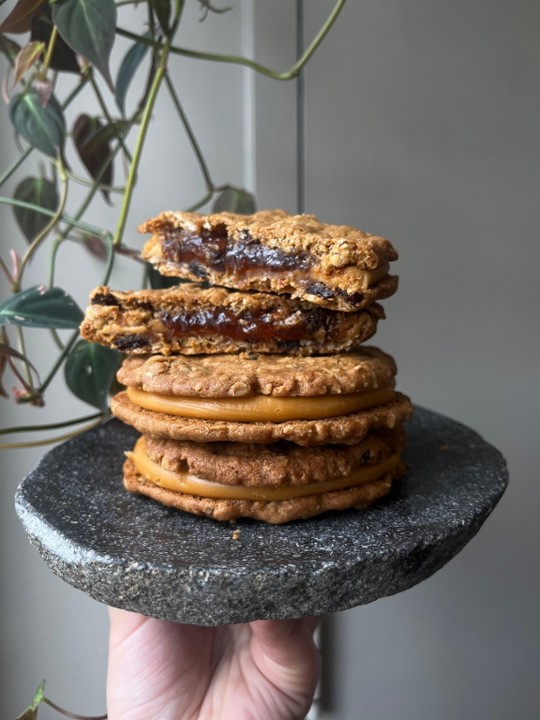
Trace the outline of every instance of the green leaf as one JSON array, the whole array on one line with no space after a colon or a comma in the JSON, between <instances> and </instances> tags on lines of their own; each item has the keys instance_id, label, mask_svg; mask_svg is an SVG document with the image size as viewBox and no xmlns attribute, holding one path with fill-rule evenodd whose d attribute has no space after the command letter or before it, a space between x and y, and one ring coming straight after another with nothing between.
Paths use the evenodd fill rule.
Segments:
<instances>
[{"instance_id":1,"label":"green leaf","mask_svg":"<svg viewBox=\"0 0 540 720\"><path fill-rule=\"evenodd\" d=\"M179 285L183 282L178 278L161 275L154 267L147 263L148 280L152 289L163 289Z\"/></svg>"},{"instance_id":2,"label":"green leaf","mask_svg":"<svg viewBox=\"0 0 540 720\"><path fill-rule=\"evenodd\" d=\"M160 25L165 35L169 37L170 29L171 4L171 0L150 0L150 3L158 19Z\"/></svg>"},{"instance_id":3,"label":"green leaf","mask_svg":"<svg viewBox=\"0 0 540 720\"><path fill-rule=\"evenodd\" d=\"M128 51L124 57L119 70L116 83L116 89L115 93L117 106L125 117L125 102L129 86L149 47L143 43L135 43ZM150 37L150 33L145 33L144 37Z\"/></svg>"},{"instance_id":4,"label":"green leaf","mask_svg":"<svg viewBox=\"0 0 540 720\"><path fill-rule=\"evenodd\" d=\"M41 681L43 682L39 685L33 700L30 706L14 720L36 720L37 716L37 712L39 704L43 701L44 697L44 693L45 681Z\"/></svg>"},{"instance_id":5,"label":"green leaf","mask_svg":"<svg viewBox=\"0 0 540 720\"><path fill-rule=\"evenodd\" d=\"M75 53L67 44L59 34L55 41L53 51L50 60L50 69L79 74L80 70L80 66ZM54 26L52 19L52 13L50 7L48 6L43 9L41 13L32 19L31 32L31 39L43 42L48 45Z\"/></svg>"},{"instance_id":6,"label":"green leaf","mask_svg":"<svg viewBox=\"0 0 540 720\"><path fill-rule=\"evenodd\" d=\"M0 34L0 52L9 60L13 62L21 48L17 43L6 37Z\"/></svg>"},{"instance_id":7,"label":"green leaf","mask_svg":"<svg viewBox=\"0 0 540 720\"><path fill-rule=\"evenodd\" d=\"M52 18L60 34L67 44L77 53L81 55L101 73L112 90L113 86L109 68L109 60L115 37L117 14L116 6L113 0L59 0L53 4Z\"/></svg>"},{"instance_id":8,"label":"green leaf","mask_svg":"<svg viewBox=\"0 0 540 720\"><path fill-rule=\"evenodd\" d=\"M228 211L241 214L251 214L255 212L256 206L254 196L246 191L242 189L231 186L229 186L218 196L213 205L214 212L219 212Z\"/></svg>"},{"instance_id":9,"label":"green leaf","mask_svg":"<svg viewBox=\"0 0 540 720\"><path fill-rule=\"evenodd\" d=\"M47 0L19 0L11 12L0 25L0 32L5 33L21 34L27 32L31 29L32 18L39 12L41 8L47 4Z\"/></svg>"},{"instance_id":10,"label":"green leaf","mask_svg":"<svg viewBox=\"0 0 540 720\"><path fill-rule=\"evenodd\" d=\"M21 182L17 187L14 194L15 199L26 202L51 211L56 211L60 203L55 183L44 178L28 177ZM13 210L17 221L23 233L29 241L34 239L50 221L50 217L40 212L26 208L14 206Z\"/></svg>"},{"instance_id":11,"label":"green leaf","mask_svg":"<svg viewBox=\"0 0 540 720\"><path fill-rule=\"evenodd\" d=\"M80 340L75 346L67 358L64 369L66 384L76 397L105 412L108 408L108 400L109 392L122 358L118 351L109 349L97 344Z\"/></svg>"},{"instance_id":12,"label":"green leaf","mask_svg":"<svg viewBox=\"0 0 540 720\"><path fill-rule=\"evenodd\" d=\"M83 313L71 296L61 289L56 287L48 289L43 286L36 286L15 294L0 304L0 326L9 323L21 326L64 329L77 329L83 318Z\"/></svg>"},{"instance_id":13,"label":"green leaf","mask_svg":"<svg viewBox=\"0 0 540 720\"><path fill-rule=\"evenodd\" d=\"M56 157L58 151L63 149L65 138L65 122L62 109L54 95L50 97L49 101L44 107L41 103L39 93L32 89L27 92L16 95L12 98L9 107L9 113L10 119L16 131L35 148L52 157Z\"/></svg>"},{"instance_id":14,"label":"green leaf","mask_svg":"<svg viewBox=\"0 0 540 720\"><path fill-rule=\"evenodd\" d=\"M114 132L121 132L121 128L111 128L103 124L99 118L82 114L77 118L72 131L73 140L80 157L92 178L98 183L106 185L112 185L113 175L112 153L109 141L110 135L114 136ZM109 190L102 189L105 200L109 201Z\"/></svg>"}]
</instances>

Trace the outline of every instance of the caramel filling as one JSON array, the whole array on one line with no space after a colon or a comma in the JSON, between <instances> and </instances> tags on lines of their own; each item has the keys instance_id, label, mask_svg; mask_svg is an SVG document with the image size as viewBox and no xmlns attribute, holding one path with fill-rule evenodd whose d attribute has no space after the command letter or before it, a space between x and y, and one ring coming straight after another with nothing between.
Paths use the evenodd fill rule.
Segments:
<instances>
[{"instance_id":1,"label":"caramel filling","mask_svg":"<svg viewBox=\"0 0 540 720\"><path fill-rule=\"evenodd\" d=\"M197 477L186 472L175 472L161 467L147 456L144 438L141 437L136 444L133 452L128 454L139 474L149 481L159 486L176 492L210 498L258 501L281 501L355 487L376 480L392 470L400 463L400 454L395 454L378 464L361 467L347 476L317 483L282 487L270 487L266 486L252 487L233 485L225 485Z\"/></svg>"},{"instance_id":2,"label":"caramel filling","mask_svg":"<svg viewBox=\"0 0 540 720\"><path fill-rule=\"evenodd\" d=\"M128 396L133 403L147 410L177 416L209 420L243 422L282 422L294 420L311 420L344 415L388 403L395 395L394 390L385 388L350 394L303 397L291 397L255 396L227 398L208 398L180 396L170 396L146 392L138 388L128 387L127 392Z\"/></svg>"}]
</instances>

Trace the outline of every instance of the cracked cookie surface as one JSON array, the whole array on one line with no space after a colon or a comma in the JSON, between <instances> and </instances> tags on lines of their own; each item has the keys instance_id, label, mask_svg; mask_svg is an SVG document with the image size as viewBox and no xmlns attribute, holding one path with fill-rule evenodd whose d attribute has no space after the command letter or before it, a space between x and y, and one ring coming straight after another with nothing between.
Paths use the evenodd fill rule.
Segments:
<instances>
[{"instance_id":1,"label":"cracked cookie surface","mask_svg":"<svg viewBox=\"0 0 540 720\"><path fill-rule=\"evenodd\" d=\"M347 394L394 386L397 368L392 357L375 347L364 346L356 351L331 355L297 357L259 354L188 356L131 356L125 359L117 375L119 382L125 385L139 388L145 392L176 396L193 396L222 398L261 395L280 397L303 396L322 396L332 394Z\"/></svg>"},{"instance_id":2,"label":"cracked cookie surface","mask_svg":"<svg viewBox=\"0 0 540 720\"><path fill-rule=\"evenodd\" d=\"M82 338L126 353L143 354L196 354L253 352L304 355L342 352L356 348L375 333L379 319L384 317L384 310L376 302L364 310L353 313L337 312L282 295L229 291L223 288L202 288L190 282L177 287L161 290L116 291L104 286L98 287L92 292L81 330Z\"/></svg>"},{"instance_id":3,"label":"cracked cookie surface","mask_svg":"<svg viewBox=\"0 0 540 720\"><path fill-rule=\"evenodd\" d=\"M140 232L153 234L142 250L142 257L151 263L162 275L179 277L199 282L203 281L235 289L282 293L333 309L348 312L359 310L375 301L391 296L397 290L397 277L388 274L389 263L397 259L397 253L388 240L350 226L323 224L313 215L291 215L282 210L264 210L251 215L242 215L226 212L207 215L181 212L165 212L140 226Z\"/></svg>"}]
</instances>

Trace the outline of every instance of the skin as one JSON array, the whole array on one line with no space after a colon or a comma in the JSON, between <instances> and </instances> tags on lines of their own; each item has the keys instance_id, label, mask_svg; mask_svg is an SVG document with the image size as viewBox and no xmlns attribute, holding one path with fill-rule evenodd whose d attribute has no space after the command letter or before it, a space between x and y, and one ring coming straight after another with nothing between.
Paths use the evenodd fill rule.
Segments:
<instances>
[{"instance_id":1,"label":"skin","mask_svg":"<svg viewBox=\"0 0 540 720\"><path fill-rule=\"evenodd\" d=\"M314 618L280 621L257 621L246 624L211 628L172 623L121 610L111 608L107 700L109 720L254 720L299 720L305 717L313 698L319 674L319 656L312 637L318 621Z\"/></svg>"}]
</instances>

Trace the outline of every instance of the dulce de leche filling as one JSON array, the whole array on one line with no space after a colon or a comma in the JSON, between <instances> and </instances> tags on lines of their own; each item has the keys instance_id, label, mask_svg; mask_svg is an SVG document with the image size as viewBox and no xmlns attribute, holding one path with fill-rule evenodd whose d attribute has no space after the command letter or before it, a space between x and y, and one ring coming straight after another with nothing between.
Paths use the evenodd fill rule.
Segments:
<instances>
[{"instance_id":1,"label":"dulce de leche filling","mask_svg":"<svg viewBox=\"0 0 540 720\"><path fill-rule=\"evenodd\" d=\"M127 387L127 395L131 401L144 409L169 415L209 420L240 422L282 422L296 420L312 420L345 415L388 403L394 398L395 392L390 387L349 394L301 397L277 397L260 395L244 397L218 398L177 396L170 396L147 392L135 387Z\"/></svg>"},{"instance_id":2,"label":"dulce de leche filling","mask_svg":"<svg viewBox=\"0 0 540 720\"><path fill-rule=\"evenodd\" d=\"M176 492L210 498L244 500L269 502L274 501L281 501L350 488L374 481L391 471L401 462L400 456L396 453L380 463L359 468L347 476L322 482L282 487L225 485L197 477L186 472L175 472L162 467L148 457L143 436L136 443L133 452L127 453L139 474L149 481L159 486Z\"/></svg>"}]
</instances>

